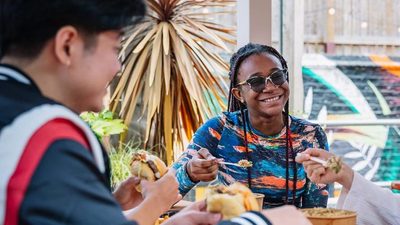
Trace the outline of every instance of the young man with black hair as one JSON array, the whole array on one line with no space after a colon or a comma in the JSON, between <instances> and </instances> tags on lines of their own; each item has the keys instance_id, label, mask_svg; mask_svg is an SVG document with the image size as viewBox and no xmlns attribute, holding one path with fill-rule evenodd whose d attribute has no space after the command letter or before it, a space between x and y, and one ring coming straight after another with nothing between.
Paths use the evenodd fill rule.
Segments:
<instances>
[{"instance_id":1,"label":"young man with black hair","mask_svg":"<svg viewBox=\"0 0 400 225\"><path fill-rule=\"evenodd\" d=\"M87 125L79 119L78 114L83 111L99 111L102 107L102 100L108 84L121 67L118 58L121 33L124 27L133 25L145 15L145 4L139 0L0 0L0 199L0 224L14 225L19 224L82 224L86 225L113 224L151 224L174 203L180 199L177 182L172 172L153 183L131 178L121 184L113 197L110 190L110 169L107 155ZM204 212L204 202L199 202L171 218L164 224L216 224L221 216ZM257 224L267 224L266 218L258 213L247 213L244 217L236 219L236 223L228 221L222 222L226 224L244 224L248 221L258 220ZM132 188L140 182L142 186L142 196ZM278 217L272 210L271 219Z\"/></svg>"},{"instance_id":2,"label":"young man with black hair","mask_svg":"<svg viewBox=\"0 0 400 225\"><path fill-rule=\"evenodd\" d=\"M132 224L128 220L135 220L141 224L149 224L180 198L174 176L169 174L155 184L142 182L144 199L137 207L126 212L126 217L123 216L121 209L111 194L109 180L110 171L107 156L91 131L79 118L77 114L86 110L99 111L102 107L102 100L108 84L120 68L118 56L122 28L133 24L144 16L145 6L143 2L138 0L111 0L107 1L93 0L0 0L0 29L1 33L0 52L1 61L0 70L0 107L2 111L0 119L0 210L0 224ZM130 190L119 188L129 196Z\"/></svg>"}]
</instances>

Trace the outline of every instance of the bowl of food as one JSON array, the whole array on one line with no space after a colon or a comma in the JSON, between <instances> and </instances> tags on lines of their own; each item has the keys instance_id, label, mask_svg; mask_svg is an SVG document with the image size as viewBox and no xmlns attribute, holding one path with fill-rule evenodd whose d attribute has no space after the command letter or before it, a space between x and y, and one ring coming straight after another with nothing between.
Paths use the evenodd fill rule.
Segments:
<instances>
[{"instance_id":1,"label":"bowl of food","mask_svg":"<svg viewBox=\"0 0 400 225\"><path fill-rule=\"evenodd\" d=\"M356 212L347 210L336 209L332 208L311 208L307 209L300 209L311 222L314 225L356 225Z\"/></svg>"},{"instance_id":2,"label":"bowl of food","mask_svg":"<svg viewBox=\"0 0 400 225\"><path fill-rule=\"evenodd\" d=\"M206 195L207 211L215 213L221 213L224 220L229 219L236 217L245 212L253 210L256 211L260 210L259 204L257 201L255 196L249 188L240 183L234 183L228 186L219 185L208 188Z\"/></svg>"}]
</instances>

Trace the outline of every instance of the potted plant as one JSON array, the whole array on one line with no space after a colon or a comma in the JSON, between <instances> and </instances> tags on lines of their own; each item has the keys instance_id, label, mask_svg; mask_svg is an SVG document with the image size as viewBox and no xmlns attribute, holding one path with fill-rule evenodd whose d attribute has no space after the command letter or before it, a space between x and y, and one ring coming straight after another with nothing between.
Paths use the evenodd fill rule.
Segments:
<instances>
[{"instance_id":1,"label":"potted plant","mask_svg":"<svg viewBox=\"0 0 400 225\"><path fill-rule=\"evenodd\" d=\"M227 43L234 44L234 29L226 28L208 20L210 15L221 13L231 13L232 11L226 12L226 7L236 1L229 0L147 0L148 6L147 16L144 21L127 32L120 55L123 65L123 69L115 81L115 85L111 94L111 110L118 113L127 126L131 123L134 113L140 110L140 116L145 118L145 130L144 139L145 147L155 147L162 158L170 165L173 160L173 148L183 150L184 142L190 139L196 129L207 119L224 109L227 88L224 83L223 76L228 74L228 65L213 49L219 48L229 53ZM204 12L205 7L218 9L214 12ZM123 134L120 139L124 140Z\"/></svg>"}]
</instances>

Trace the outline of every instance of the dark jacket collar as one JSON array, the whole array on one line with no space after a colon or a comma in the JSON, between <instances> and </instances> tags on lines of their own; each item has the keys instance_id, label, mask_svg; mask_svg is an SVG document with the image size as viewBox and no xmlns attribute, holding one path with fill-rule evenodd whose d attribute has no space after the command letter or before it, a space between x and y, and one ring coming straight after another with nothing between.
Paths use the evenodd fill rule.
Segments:
<instances>
[{"instance_id":1,"label":"dark jacket collar","mask_svg":"<svg viewBox=\"0 0 400 225\"><path fill-rule=\"evenodd\" d=\"M23 71L16 67L8 64L0 64L0 81L3 80L10 80L30 86L35 89L40 93L41 93L40 89L39 88L35 82Z\"/></svg>"}]
</instances>

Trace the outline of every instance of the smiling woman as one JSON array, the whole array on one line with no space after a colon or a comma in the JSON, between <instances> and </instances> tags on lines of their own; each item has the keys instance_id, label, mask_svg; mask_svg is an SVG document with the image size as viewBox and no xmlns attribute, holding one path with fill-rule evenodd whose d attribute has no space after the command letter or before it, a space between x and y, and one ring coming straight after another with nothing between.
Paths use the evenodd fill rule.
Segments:
<instances>
[{"instance_id":1,"label":"smiling woman","mask_svg":"<svg viewBox=\"0 0 400 225\"><path fill-rule=\"evenodd\" d=\"M265 195L263 207L268 208L279 206L285 204L293 204L299 207L326 207L327 199L327 187L320 189L308 180L302 166L295 163L294 158L296 153L304 151L308 148L313 147L328 149L326 137L320 126L289 115L288 100L290 94L286 60L273 48L268 46L255 44L247 44L236 52L232 57L230 63L230 87L228 111L219 116L208 121L198 129L187 149L175 165L181 193L186 193L199 181L209 181L218 177L219 181L226 184L236 181L247 184L254 193L261 193ZM237 167L226 164L220 164L213 158L223 158L225 162L237 162L241 160L247 160L252 163L251 167Z\"/></svg>"}]
</instances>

